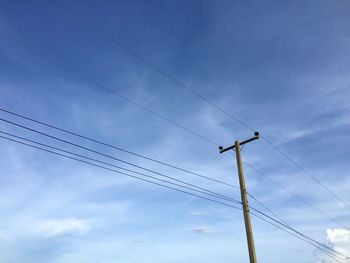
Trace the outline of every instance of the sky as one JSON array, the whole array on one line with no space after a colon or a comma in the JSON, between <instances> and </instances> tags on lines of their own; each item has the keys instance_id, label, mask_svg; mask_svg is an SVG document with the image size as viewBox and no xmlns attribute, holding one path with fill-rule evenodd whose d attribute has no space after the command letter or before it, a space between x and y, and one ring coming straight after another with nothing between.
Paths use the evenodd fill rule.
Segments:
<instances>
[{"instance_id":1,"label":"sky","mask_svg":"<svg viewBox=\"0 0 350 263\"><path fill-rule=\"evenodd\" d=\"M13 1L1 0L0 5L0 107L203 175L235 185L239 185L234 155L229 153L219 154L218 145L228 146L253 136L253 132L202 99L206 99L255 130L345 202L350 203L350 88L350 2L345 0L271 1L182 0L118 1ZM73 263L79 262L168 263L249 262L242 211L221 205L22 145L0 138L0 263L34 262ZM262 139L247 144L242 150L248 192L292 226L341 253L350 256L350 208L333 196ZM284 262L327 263L335 262L310 245L253 216L252 221L258 262L275 263ZM118 158L240 200L238 190L24 120L1 111L0 117L53 135ZM139 169L0 121L0 131L35 140L130 169ZM269 214L251 197L249 204Z\"/></svg>"}]
</instances>

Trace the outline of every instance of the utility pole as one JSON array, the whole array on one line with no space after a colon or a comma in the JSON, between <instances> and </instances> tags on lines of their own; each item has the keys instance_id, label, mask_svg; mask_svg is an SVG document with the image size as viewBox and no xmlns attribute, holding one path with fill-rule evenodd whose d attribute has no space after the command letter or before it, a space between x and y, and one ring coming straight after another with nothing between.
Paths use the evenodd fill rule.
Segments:
<instances>
[{"instance_id":1,"label":"utility pole","mask_svg":"<svg viewBox=\"0 0 350 263\"><path fill-rule=\"evenodd\" d=\"M259 139L259 132L254 133L255 136L251 138L241 142L235 140L235 144L229 147L225 148L221 146L219 148L220 154L233 149L236 153L236 157L238 173L240 186L241 198L242 203L245 226L249 255L250 263L257 263L253 234L251 222L247 197L247 193L244 176L241 158L240 147L241 146L257 139Z\"/></svg>"}]
</instances>

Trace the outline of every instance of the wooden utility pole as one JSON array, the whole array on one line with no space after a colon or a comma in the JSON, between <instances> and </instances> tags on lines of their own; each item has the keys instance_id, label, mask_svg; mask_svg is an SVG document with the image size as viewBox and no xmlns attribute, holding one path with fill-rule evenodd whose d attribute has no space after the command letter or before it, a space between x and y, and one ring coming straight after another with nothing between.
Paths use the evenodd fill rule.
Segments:
<instances>
[{"instance_id":1,"label":"wooden utility pole","mask_svg":"<svg viewBox=\"0 0 350 263\"><path fill-rule=\"evenodd\" d=\"M248 247L250 263L257 263L253 234L251 222L250 217L248 201L247 197L247 193L244 176L241 158L240 147L243 145L259 138L259 132L254 133L255 136L247 140L240 142L235 140L235 144L229 147L225 148L221 146L219 147L220 153L222 153L232 149L236 151L236 157L238 173L240 186L241 198L242 203L244 220Z\"/></svg>"}]
</instances>

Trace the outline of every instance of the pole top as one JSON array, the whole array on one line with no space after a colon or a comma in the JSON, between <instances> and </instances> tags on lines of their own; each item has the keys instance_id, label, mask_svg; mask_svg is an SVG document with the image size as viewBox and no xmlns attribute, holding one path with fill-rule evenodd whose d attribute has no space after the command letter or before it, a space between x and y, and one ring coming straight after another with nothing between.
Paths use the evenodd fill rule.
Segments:
<instances>
[{"instance_id":1,"label":"pole top","mask_svg":"<svg viewBox=\"0 0 350 263\"><path fill-rule=\"evenodd\" d=\"M239 142L239 145L243 145L252 141L255 140L259 139L260 135L259 132L254 132L254 137L251 138L241 142ZM231 145L233 146L230 146L226 148L222 147L224 146L219 146L219 152L222 153L226 152L227 151L235 148L235 145Z\"/></svg>"}]
</instances>

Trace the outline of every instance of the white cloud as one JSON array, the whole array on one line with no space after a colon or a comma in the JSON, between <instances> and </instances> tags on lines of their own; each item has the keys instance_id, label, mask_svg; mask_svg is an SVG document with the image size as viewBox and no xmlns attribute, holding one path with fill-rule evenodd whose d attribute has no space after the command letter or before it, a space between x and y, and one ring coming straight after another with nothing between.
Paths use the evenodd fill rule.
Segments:
<instances>
[{"instance_id":1,"label":"white cloud","mask_svg":"<svg viewBox=\"0 0 350 263\"><path fill-rule=\"evenodd\" d=\"M350 257L350 231L346 229L327 229L327 239L332 245L334 249L335 250L341 253L347 257Z\"/></svg>"},{"instance_id":2,"label":"white cloud","mask_svg":"<svg viewBox=\"0 0 350 263\"><path fill-rule=\"evenodd\" d=\"M350 241L350 231L345 229L327 229L327 238L331 243L348 242Z\"/></svg>"},{"instance_id":3,"label":"white cloud","mask_svg":"<svg viewBox=\"0 0 350 263\"><path fill-rule=\"evenodd\" d=\"M210 234L214 233L214 231L206 227L200 227L192 229L193 232L200 234Z\"/></svg>"},{"instance_id":4,"label":"white cloud","mask_svg":"<svg viewBox=\"0 0 350 263\"><path fill-rule=\"evenodd\" d=\"M327 235L327 240L328 240L331 247L338 252L342 254L348 258L350 255L350 231L346 229L336 228L332 229L327 229L326 233ZM326 257L324 258L320 258L316 263L320 262L324 263L328 263L335 262Z\"/></svg>"},{"instance_id":5,"label":"white cloud","mask_svg":"<svg viewBox=\"0 0 350 263\"><path fill-rule=\"evenodd\" d=\"M84 221L79 219L73 218L66 218L68 219L52 220L48 220L43 222L39 224L39 229L42 234L46 237L53 237L66 234L82 235L90 231L90 226Z\"/></svg>"}]
</instances>

